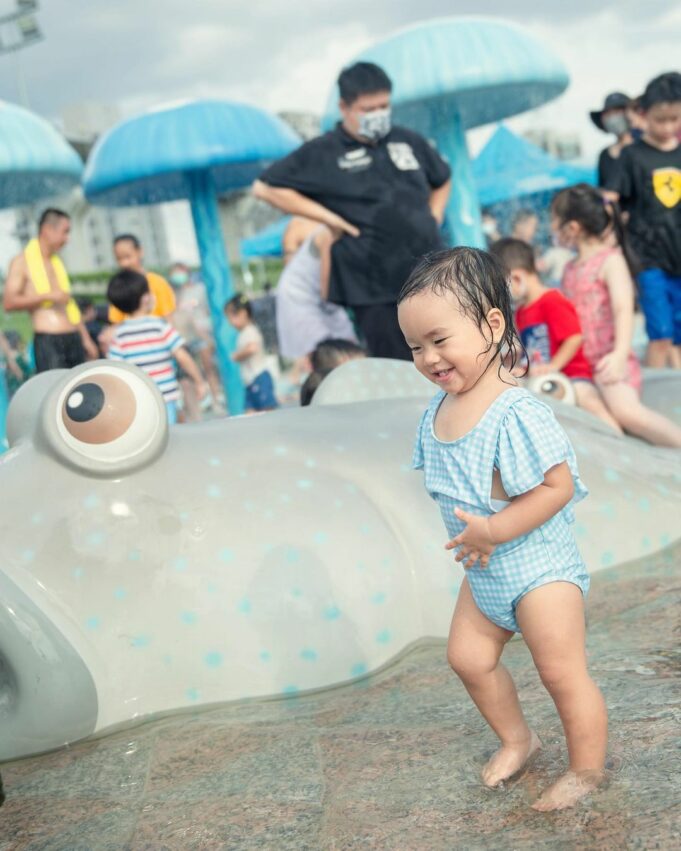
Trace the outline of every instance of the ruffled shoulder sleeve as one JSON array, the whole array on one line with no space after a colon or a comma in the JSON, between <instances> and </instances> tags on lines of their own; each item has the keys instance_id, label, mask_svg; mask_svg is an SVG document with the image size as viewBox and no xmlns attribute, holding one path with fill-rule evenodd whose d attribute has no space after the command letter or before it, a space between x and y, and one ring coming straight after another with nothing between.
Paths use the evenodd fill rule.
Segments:
<instances>
[{"instance_id":1,"label":"ruffled shoulder sleeve","mask_svg":"<svg viewBox=\"0 0 681 851\"><path fill-rule=\"evenodd\" d=\"M425 443L428 438L430 421L445 394L440 391L433 399L421 417L417 428L412 457L412 469L423 469L425 458Z\"/></svg>"},{"instance_id":2,"label":"ruffled shoulder sleeve","mask_svg":"<svg viewBox=\"0 0 681 851\"><path fill-rule=\"evenodd\" d=\"M513 402L505 414L500 428L495 458L495 466L499 471L504 489L510 498L525 493L540 485L551 468L563 462L567 462L573 477L574 485L573 503L582 499L589 493L580 480L574 451L566 433L547 404L528 393Z\"/></svg>"}]
</instances>

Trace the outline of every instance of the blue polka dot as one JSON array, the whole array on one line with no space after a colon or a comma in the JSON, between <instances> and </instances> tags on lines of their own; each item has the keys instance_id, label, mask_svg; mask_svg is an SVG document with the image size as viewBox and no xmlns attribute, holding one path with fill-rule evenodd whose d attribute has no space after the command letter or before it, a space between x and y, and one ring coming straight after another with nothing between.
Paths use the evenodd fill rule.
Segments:
<instances>
[{"instance_id":1,"label":"blue polka dot","mask_svg":"<svg viewBox=\"0 0 681 851\"><path fill-rule=\"evenodd\" d=\"M93 530L87 534L86 539L86 544L91 547L95 548L99 547L104 544L106 539L106 535L100 530Z\"/></svg>"},{"instance_id":2,"label":"blue polka dot","mask_svg":"<svg viewBox=\"0 0 681 851\"><path fill-rule=\"evenodd\" d=\"M350 675L354 677L364 675L367 671L367 666L364 662L360 662L353 665L351 669Z\"/></svg>"},{"instance_id":3,"label":"blue polka dot","mask_svg":"<svg viewBox=\"0 0 681 851\"><path fill-rule=\"evenodd\" d=\"M208 497L216 499L222 497L222 491L220 485L213 484L208 486L206 492Z\"/></svg>"},{"instance_id":4,"label":"blue polka dot","mask_svg":"<svg viewBox=\"0 0 681 851\"><path fill-rule=\"evenodd\" d=\"M614 553L611 551L606 551L601 554L601 563L603 567L607 567L613 564L615 559Z\"/></svg>"},{"instance_id":5,"label":"blue polka dot","mask_svg":"<svg viewBox=\"0 0 681 851\"><path fill-rule=\"evenodd\" d=\"M81 567L77 567L73 569L72 573L73 577L77 580L83 577L83 576L85 572L83 568Z\"/></svg>"},{"instance_id":6,"label":"blue polka dot","mask_svg":"<svg viewBox=\"0 0 681 851\"><path fill-rule=\"evenodd\" d=\"M647 549L651 548L651 540L649 536L644 536L641 540L641 544L642 548Z\"/></svg>"},{"instance_id":7,"label":"blue polka dot","mask_svg":"<svg viewBox=\"0 0 681 851\"><path fill-rule=\"evenodd\" d=\"M385 629L380 632L376 635L376 643L386 644L391 640L392 636L389 630Z\"/></svg>"},{"instance_id":8,"label":"blue polka dot","mask_svg":"<svg viewBox=\"0 0 681 851\"><path fill-rule=\"evenodd\" d=\"M303 593L301 589L296 587L296 588L291 589L291 592L292 596L299 598L303 596Z\"/></svg>"},{"instance_id":9,"label":"blue polka dot","mask_svg":"<svg viewBox=\"0 0 681 851\"><path fill-rule=\"evenodd\" d=\"M200 698L200 692L197 688L191 687L186 690L185 695L188 700L192 702L197 702Z\"/></svg>"},{"instance_id":10,"label":"blue polka dot","mask_svg":"<svg viewBox=\"0 0 681 851\"><path fill-rule=\"evenodd\" d=\"M670 543L670 535L666 533L662 533L664 534L661 534L659 539L660 543L660 546L665 547L667 547Z\"/></svg>"},{"instance_id":11,"label":"blue polka dot","mask_svg":"<svg viewBox=\"0 0 681 851\"><path fill-rule=\"evenodd\" d=\"M356 485L352 483L345 483L345 491L351 494L356 494L358 490Z\"/></svg>"},{"instance_id":12,"label":"blue polka dot","mask_svg":"<svg viewBox=\"0 0 681 851\"><path fill-rule=\"evenodd\" d=\"M308 648L304 648L300 653L301 658L307 661L316 661L318 657L317 653L314 649Z\"/></svg>"},{"instance_id":13,"label":"blue polka dot","mask_svg":"<svg viewBox=\"0 0 681 851\"><path fill-rule=\"evenodd\" d=\"M186 557L181 556L177 556L172 560L171 564L174 570L178 572L183 572L187 569L188 565L188 561Z\"/></svg>"},{"instance_id":14,"label":"blue polka dot","mask_svg":"<svg viewBox=\"0 0 681 851\"><path fill-rule=\"evenodd\" d=\"M356 564L356 568L361 571L365 571L366 569L366 564L361 561Z\"/></svg>"},{"instance_id":15,"label":"blue polka dot","mask_svg":"<svg viewBox=\"0 0 681 851\"><path fill-rule=\"evenodd\" d=\"M285 446L280 445L275 447L274 448L274 454L278 456L283 456L287 454L289 449Z\"/></svg>"},{"instance_id":16,"label":"blue polka dot","mask_svg":"<svg viewBox=\"0 0 681 851\"><path fill-rule=\"evenodd\" d=\"M90 494L83 499L83 506L85 509L90 510L97 508L100 504L100 499L98 495L94 494Z\"/></svg>"},{"instance_id":17,"label":"blue polka dot","mask_svg":"<svg viewBox=\"0 0 681 851\"><path fill-rule=\"evenodd\" d=\"M306 467L311 468L315 468L317 465L316 461L312 458L307 458L304 463Z\"/></svg>"},{"instance_id":18,"label":"blue polka dot","mask_svg":"<svg viewBox=\"0 0 681 851\"><path fill-rule=\"evenodd\" d=\"M90 616L86 621L86 627L92 630L96 629L100 626L101 622L101 618L97 616Z\"/></svg>"},{"instance_id":19,"label":"blue polka dot","mask_svg":"<svg viewBox=\"0 0 681 851\"><path fill-rule=\"evenodd\" d=\"M208 582L205 587L206 588L206 592L212 595L217 593L218 589L217 585L216 584L212 582Z\"/></svg>"},{"instance_id":20,"label":"blue polka dot","mask_svg":"<svg viewBox=\"0 0 681 851\"><path fill-rule=\"evenodd\" d=\"M180 618L183 623L187 625L195 625L198 621L198 617L196 613L191 611L181 611Z\"/></svg>"},{"instance_id":21,"label":"blue polka dot","mask_svg":"<svg viewBox=\"0 0 681 851\"><path fill-rule=\"evenodd\" d=\"M645 512L649 512L651 507L649 498L645 497L641 497L638 501L638 507L640 511Z\"/></svg>"},{"instance_id":22,"label":"blue polka dot","mask_svg":"<svg viewBox=\"0 0 681 851\"><path fill-rule=\"evenodd\" d=\"M377 436L378 439L382 440L386 440L390 439L390 433L388 432L378 432L376 436Z\"/></svg>"},{"instance_id":23,"label":"blue polka dot","mask_svg":"<svg viewBox=\"0 0 681 851\"><path fill-rule=\"evenodd\" d=\"M165 654L162 658L163 663L167 666L171 666L173 661L173 657L169 654Z\"/></svg>"},{"instance_id":24,"label":"blue polka dot","mask_svg":"<svg viewBox=\"0 0 681 851\"><path fill-rule=\"evenodd\" d=\"M300 552L294 548L287 548L284 555L286 561L291 564L295 563L299 561L301 556Z\"/></svg>"},{"instance_id":25,"label":"blue polka dot","mask_svg":"<svg viewBox=\"0 0 681 851\"><path fill-rule=\"evenodd\" d=\"M39 525L43 522L44 518L43 514L38 512L39 513L34 513L31 518L31 523L34 525Z\"/></svg>"},{"instance_id":26,"label":"blue polka dot","mask_svg":"<svg viewBox=\"0 0 681 851\"><path fill-rule=\"evenodd\" d=\"M574 525L574 531L575 537L579 538L587 536L587 529L585 525L581 523L577 522Z\"/></svg>"},{"instance_id":27,"label":"blue polka dot","mask_svg":"<svg viewBox=\"0 0 681 851\"><path fill-rule=\"evenodd\" d=\"M378 592L372 596L371 601L374 604L381 604L385 602L387 598L385 592Z\"/></svg>"},{"instance_id":28,"label":"blue polka dot","mask_svg":"<svg viewBox=\"0 0 681 851\"><path fill-rule=\"evenodd\" d=\"M285 685L282 690L282 693L288 695L294 695L298 693L299 689L297 686L291 684Z\"/></svg>"},{"instance_id":29,"label":"blue polka dot","mask_svg":"<svg viewBox=\"0 0 681 851\"><path fill-rule=\"evenodd\" d=\"M369 524L364 523L359 526L359 529L360 533L366 536L371 534L371 528Z\"/></svg>"},{"instance_id":30,"label":"blue polka dot","mask_svg":"<svg viewBox=\"0 0 681 851\"><path fill-rule=\"evenodd\" d=\"M390 557L387 557L387 556L382 558L381 563L382 567L387 568L391 567L391 561ZM435 550L435 546L433 543L432 546Z\"/></svg>"},{"instance_id":31,"label":"blue polka dot","mask_svg":"<svg viewBox=\"0 0 681 851\"><path fill-rule=\"evenodd\" d=\"M305 479L301 479L296 482L298 488L302 490L306 490L312 488L313 484L312 481Z\"/></svg>"},{"instance_id":32,"label":"blue polka dot","mask_svg":"<svg viewBox=\"0 0 681 851\"><path fill-rule=\"evenodd\" d=\"M141 552L138 548L133 550L131 550L127 553L127 557L129 561L141 561Z\"/></svg>"},{"instance_id":33,"label":"blue polka dot","mask_svg":"<svg viewBox=\"0 0 681 851\"><path fill-rule=\"evenodd\" d=\"M313 539L316 544L321 545L327 543L328 539L328 534L320 531L315 533Z\"/></svg>"},{"instance_id":34,"label":"blue polka dot","mask_svg":"<svg viewBox=\"0 0 681 851\"><path fill-rule=\"evenodd\" d=\"M114 597L119 601L124 599L127 597L127 593L126 589L122 587L119 587L114 590Z\"/></svg>"},{"instance_id":35,"label":"blue polka dot","mask_svg":"<svg viewBox=\"0 0 681 851\"><path fill-rule=\"evenodd\" d=\"M245 500L242 504L243 507L245 511L250 512L254 511L256 506L254 502L250 500Z\"/></svg>"},{"instance_id":36,"label":"blue polka dot","mask_svg":"<svg viewBox=\"0 0 681 851\"><path fill-rule=\"evenodd\" d=\"M661 483L657 483L656 488L659 493L664 496L669 496L670 494L670 490L665 485Z\"/></svg>"},{"instance_id":37,"label":"blue polka dot","mask_svg":"<svg viewBox=\"0 0 681 851\"><path fill-rule=\"evenodd\" d=\"M338 619L342 615L340 610L337 606L333 605L328 607L324 610L323 615L324 619L329 621Z\"/></svg>"},{"instance_id":38,"label":"blue polka dot","mask_svg":"<svg viewBox=\"0 0 681 851\"><path fill-rule=\"evenodd\" d=\"M223 663L223 657L222 653L215 651L211 651L205 654L204 659L205 664L209 667L214 668L220 667Z\"/></svg>"},{"instance_id":39,"label":"blue polka dot","mask_svg":"<svg viewBox=\"0 0 681 851\"><path fill-rule=\"evenodd\" d=\"M412 467L406 463L402 463L400 466L400 471L403 473L411 473L412 471Z\"/></svg>"},{"instance_id":40,"label":"blue polka dot","mask_svg":"<svg viewBox=\"0 0 681 851\"><path fill-rule=\"evenodd\" d=\"M271 654L270 652L265 650L260 652L259 657L263 662L267 662L271 660Z\"/></svg>"},{"instance_id":41,"label":"blue polka dot","mask_svg":"<svg viewBox=\"0 0 681 851\"><path fill-rule=\"evenodd\" d=\"M131 645L136 648L144 648L150 645L151 641L150 636L146 635L140 635L132 638Z\"/></svg>"},{"instance_id":42,"label":"blue polka dot","mask_svg":"<svg viewBox=\"0 0 681 851\"><path fill-rule=\"evenodd\" d=\"M604 476L607 481L613 483L620 481L620 475L615 469L611 468L606 468L604 471Z\"/></svg>"},{"instance_id":43,"label":"blue polka dot","mask_svg":"<svg viewBox=\"0 0 681 851\"><path fill-rule=\"evenodd\" d=\"M346 451L346 447L344 445L338 444L334 446L334 451L341 453Z\"/></svg>"},{"instance_id":44,"label":"blue polka dot","mask_svg":"<svg viewBox=\"0 0 681 851\"><path fill-rule=\"evenodd\" d=\"M599 508L600 512L604 515L609 519L614 519L616 515L616 510L614 504L610 503L603 503Z\"/></svg>"},{"instance_id":45,"label":"blue polka dot","mask_svg":"<svg viewBox=\"0 0 681 851\"><path fill-rule=\"evenodd\" d=\"M247 614L251 612L251 605L250 601L246 598L242 598L237 605L237 610L242 613Z\"/></svg>"},{"instance_id":46,"label":"blue polka dot","mask_svg":"<svg viewBox=\"0 0 681 851\"><path fill-rule=\"evenodd\" d=\"M286 493L282 493L279 497L279 501L285 504L291 503L291 499L290 495Z\"/></svg>"},{"instance_id":47,"label":"blue polka dot","mask_svg":"<svg viewBox=\"0 0 681 851\"><path fill-rule=\"evenodd\" d=\"M208 459L208 461L209 465L213 467L217 467L221 466L221 460L217 457L212 457Z\"/></svg>"},{"instance_id":48,"label":"blue polka dot","mask_svg":"<svg viewBox=\"0 0 681 851\"><path fill-rule=\"evenodd\" d=\"M244 479L245 479L249 476L248 475L247 471L244 470L240 470L238 474L239 478Z\"/></svg>"},{"instance_id":49,"label":"blue polka dot","mask_svg":"<svg viewBox=\"0 0 681 851\"><path fill-rule=\"evenodd\" d=\"M219 560L225 563L228 563L234 560L234 553L232 549L228 548L224 548L219 551L218 556Z\"/></svg>"},{"instance_id":50,"label":"blue polka dot","mask_svg":"<svg viewBox=\"0 0 681 851\"><path fill-rule=\"evenodd\" d=\"M184 511L178 515L181 522L185 522L188 520L190 516L188 512Z\"/></svg>"},{"instance_id":51,"label":"blue polka dot","mask_svg":"<svg viewBox=\"0 0 681 851\"><path fill-rule=\"evenodd\" d=\"M338 509L343 508L345 503L342 499L335 499L334 502L334 507Z\"/></svg>"},{"instance_id":52,"label":"blue polka dot","mask_svg":"<svg viewBox=\"0 0 681 851\"><path fill-rule=\"evenodd\" d=\"M30 549L26 549L22 551L21 556L23 561L29 562L33 560L35 556L34 550Z\"/></svg>"}]
</instances>

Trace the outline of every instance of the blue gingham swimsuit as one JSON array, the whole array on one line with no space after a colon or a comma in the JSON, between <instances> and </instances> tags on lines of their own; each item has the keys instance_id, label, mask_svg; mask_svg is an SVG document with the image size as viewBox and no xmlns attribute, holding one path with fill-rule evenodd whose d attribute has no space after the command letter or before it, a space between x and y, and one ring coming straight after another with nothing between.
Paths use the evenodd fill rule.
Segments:
<instances>
[{"instance_id":1,"label":"blue gingham swimsuit","mask_svg":"<svg viewBox=\"0 0 681 851\"><path fill-rule=\"evenodd\" d=\"M569 526L574 522L573 505L589 493L579 478L575 454L567 436L549 406L522 388L511 388L498 395L472 431L453 441L441 441L435 435L433 421L446 394L443 390L434 397L420 421L413 456L413 468L424 469L425 488L438 503L450 539L459 534L466 525L453 514L456 507L473 514L489 515L507 506L507 502L491 498L493 470L499 471L504 490L509 497L520 495L542 484L547 471L566 460L574 480L574 496L570 503L539 527L496 548L485 569L476 563L466 574L473 597L479 609L495 624L512 631L520 631L515 614L517 603L530 590L554 581L566 581L576 584L586 596L589 585L589 577Z\"/></svg>"}]
</instances>

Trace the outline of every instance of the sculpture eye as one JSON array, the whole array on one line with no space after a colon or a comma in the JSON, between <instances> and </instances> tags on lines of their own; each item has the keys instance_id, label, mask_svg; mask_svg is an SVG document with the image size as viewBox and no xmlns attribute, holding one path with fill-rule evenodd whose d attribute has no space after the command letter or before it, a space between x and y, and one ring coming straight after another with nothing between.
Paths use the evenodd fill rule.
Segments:
<instances>
[{"instance_id":1,"label":"sculpture eye","mask_svg":"<svg viewBox=\"0 0 681 851\"><path fill-rule=\"evenodd\" d=\"M106 365L101 363L82 367L48 397L43 418L43 428L48 441L61 457L82 469L95 473L116 472L133 468L157 455L167 440L167 423L164 403L160 393L145 376L127 365Z\"/></svg>"}]
</instances>

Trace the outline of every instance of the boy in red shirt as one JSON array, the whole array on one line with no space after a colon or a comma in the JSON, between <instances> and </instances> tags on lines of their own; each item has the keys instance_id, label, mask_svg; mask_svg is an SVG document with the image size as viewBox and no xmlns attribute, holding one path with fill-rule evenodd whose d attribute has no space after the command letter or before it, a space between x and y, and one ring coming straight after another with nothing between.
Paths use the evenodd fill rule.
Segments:
<instances>
[{"instance_id":1,"label":"boy in red shirt","mask_svg":"<svg viewBox=\"0 0 681 851\"><path fill-rule=\"evenodd\" d=\"M528 355L530 377L560 371L573 381L577 404L608 423L617 431L621 430L608 411L593 383L592 370L582 350L582 332L578 316L572 303L560 291L544 286L536 270L533 248L522 240L503 238L492 245L489 251L499 258L508 271L512 297L516 310L516 326Z\"/></svg>"}]
</instances>

